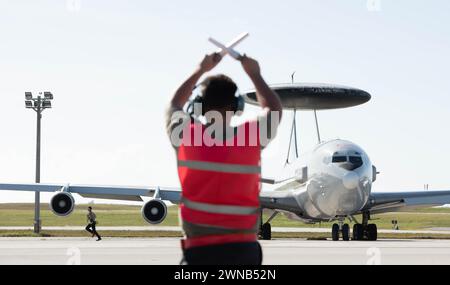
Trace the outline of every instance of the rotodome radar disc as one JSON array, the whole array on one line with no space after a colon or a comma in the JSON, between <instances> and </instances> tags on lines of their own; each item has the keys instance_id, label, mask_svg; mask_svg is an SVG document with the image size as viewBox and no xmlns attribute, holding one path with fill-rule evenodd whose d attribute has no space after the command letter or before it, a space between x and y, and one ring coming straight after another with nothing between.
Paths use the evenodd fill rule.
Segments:
<instances>
[{"instance_id":1,"label":"rotodome radar disc","mask_svg":"<svg viewBox=\"0 0 450 285\"><path fill-rule=\"evenodd\" d=\"M356 88L338 85L314 83L302 83L300 84L290 84L272 85L270 86L279 96L284 109L311 110L320 110L344 108L356 106L367 102L371 99L371 95L367 92ZM250 90L243 94L247 103L254 105L259 105L256 98L255 90Z\"/></svg>"}]
</instances>

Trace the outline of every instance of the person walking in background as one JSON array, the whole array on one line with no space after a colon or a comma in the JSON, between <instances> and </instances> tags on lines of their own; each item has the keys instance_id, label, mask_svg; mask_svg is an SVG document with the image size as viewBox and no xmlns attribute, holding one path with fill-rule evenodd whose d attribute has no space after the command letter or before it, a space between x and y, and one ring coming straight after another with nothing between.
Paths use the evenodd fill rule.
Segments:
<instances>
[{"instance_id":1,"label":"person walking in background","mask_svg":"<svg viewBox=\"0 0 450 285\"><path fill-rule=\"evenodd\" d=\"M96 214L92 211L92 207L89 206L88 209L87 220L88 224L85 229L92 234L92 237L97 236L97 241L99 241L102 239L101 237L96 230Z\"/></svg>"}]
</instances>

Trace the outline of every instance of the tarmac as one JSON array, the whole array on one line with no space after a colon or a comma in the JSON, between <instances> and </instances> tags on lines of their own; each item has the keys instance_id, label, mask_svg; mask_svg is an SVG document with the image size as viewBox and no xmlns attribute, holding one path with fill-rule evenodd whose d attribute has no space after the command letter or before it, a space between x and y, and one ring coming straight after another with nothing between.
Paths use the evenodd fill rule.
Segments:
<instances>
[{"instance_id":1,"label":"tarmac","mask_svg":"<svg viewBox=\"0 0 450 285\"><path fill-rule=\"evenodd\" d=\"M90 238L0 238L0 264L56 264L60 265L117 264L178 264L181 258L180 243L178 238L106 238L98 242ZM277 239L269 241L261 241L264 255L263 263L267 265L302 264L324 264L328 265L351 264L359 265L398 264L450 264L450 240L379 240L374 242L364 241L313 241L302 239Z\"/></svg>"},{"instance_id":2,"label":"tarmac","mask_svg":"<svg viewBox=\"0 0 450 285\"><path fill-rule=\"evenodd\" d=\"M181 231L181 227L177 226L98 226L97 229L99 231L172 231L176 232ZM431 228L426 230L393 230L379 229L378 232L381 233L404 234L443 234L450 235L450 228ZM288 232L293 233L297 232L302 233L331 233L331 228L297 227L272 227L272 232ZM59 231L63 230L72 231L78 231L85 230L85 228L81 226L50 226L48 227L43 227L42 230L54 230ZM0 230L8 230L12 231L17 230L33 230L33 227L25 226L15 226L11 227L0 227Z\"/></svg>"}]
</instances>

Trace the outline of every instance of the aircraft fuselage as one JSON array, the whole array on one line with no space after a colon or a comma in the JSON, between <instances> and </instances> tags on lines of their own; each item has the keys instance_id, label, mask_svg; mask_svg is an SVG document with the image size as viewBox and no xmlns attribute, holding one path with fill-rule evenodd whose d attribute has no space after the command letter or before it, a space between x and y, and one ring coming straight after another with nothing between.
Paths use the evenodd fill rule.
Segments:
<instances>
[{"instance_id":1,"label":"aircraft fuselage","mask_svg":"<svg viewBox=\"0 0 450 285\"><path fill-rule=\"evenodd\" d=\"M295 171L298 173L308 174L303 186L293 190L293 194L299 205L304 211L300 218L313 221L322 220L330 220L351 215L356 213L364 207L368 201L374 177L374 169L368 156L361 147L349 141L337 139L319 144L307 157L302 166Z\"/></svg>"}]
</instances>

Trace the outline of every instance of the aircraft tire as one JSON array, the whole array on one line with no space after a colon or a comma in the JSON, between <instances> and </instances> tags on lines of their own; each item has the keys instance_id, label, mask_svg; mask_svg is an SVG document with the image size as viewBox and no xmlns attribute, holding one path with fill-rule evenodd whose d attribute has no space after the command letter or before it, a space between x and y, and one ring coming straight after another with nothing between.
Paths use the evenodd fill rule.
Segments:
<instances>
[{"instance_id":1,"label":"aircraft tire","mask_svg":"<svg viewBox=\"0 0 450 285\"><path fill-rule=\"evenodd\" d=\"M261 236L262 240L271 240L271 224L269 223L264 223L261 228Z\"/></svg>"},{"instance_id":2,"label":"aircraft tire","mask_svg":"<svg viewBox=\"0 0 450 285\"><path fill-rule=\"evenodd\" d=\"M335 224L332 225L332 240L334 241L338 241L339 239L339 225L335 223Z\"/></svg>"},{"instance_id":3,"label":"aircraft tire","mask_svg":"<svg viewBox=\"0 0 450 285\"><path fill-rule=\"evenodd\" d=\"M344 224L342 227L342 239L345 241L349 241L350 239L350 228L348 224Z\"/></svg>"},{"instance_id":4,"label":"aircraft tire","mask_svg":"<svg viewBox=\"0 0 450 285\"><path fill-rule=\"evenodd\" d=\"M366 231L367 237L369 241L376 241L377 239L377 228L376 224L368 224L367 227Z\"/></svg>"},{"instance_id":5,"label":"aircraft tire","mask_svg":"<svg viewBox=\"0 0 450 285\"><path fill-rule=\"evenodd\" d=\"M363 225L361 224L354 224L353 229L353 233L352 240L363 240L364 230Z\"/></svg>"}]
</instances>

